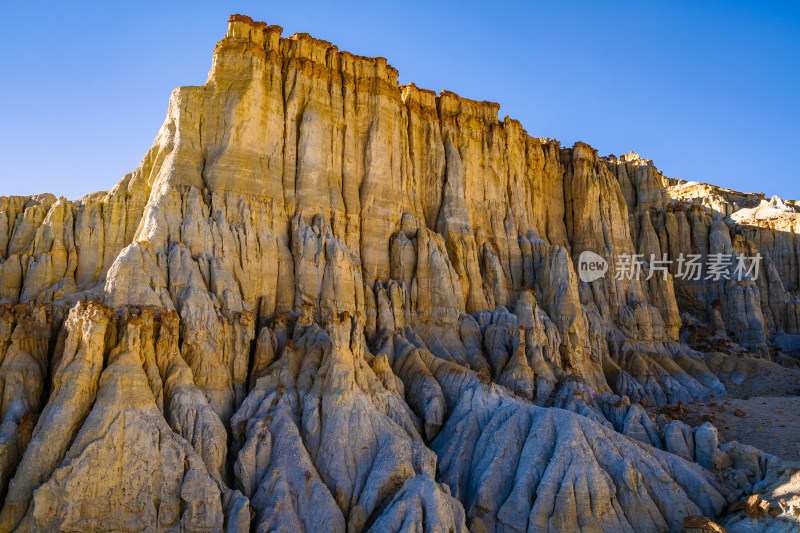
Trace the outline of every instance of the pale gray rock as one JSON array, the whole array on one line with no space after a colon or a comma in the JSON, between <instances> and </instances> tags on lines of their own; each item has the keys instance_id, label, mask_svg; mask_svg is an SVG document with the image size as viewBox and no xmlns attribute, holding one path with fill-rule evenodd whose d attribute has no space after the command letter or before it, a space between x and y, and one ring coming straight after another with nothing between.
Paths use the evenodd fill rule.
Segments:
<instances>
[{"instance_id":1,"label":"pale gray rock","mask_svg":"<svg viewBox=\"0 0 800 533\"><path fill-rule=\"evenodd\" d=\"M771 505L789 501L763 525L796 524L796 502L779 486L795 487L794 470L738 443L719 446L715 429L653 422L649 409L707 399L753 377L756 357L795 364L785 353L800 332L800 226L796 203L663 177L650 160L634 155L600 157L591 146L531 137L516 120L498 118L499 105L397 84L398 74L384 59L355 56L305 34L282 38L280 28L235 15L217 46L206 84L173 91L164 123L140 165L110 190L72 201L50 195L0 198L0 497L0 530L387 531L681 531L686 516L718 517L737 497L762 488ZM682 254L763 255L762 274L737 280L680 280L675 259ZM619 276L615 259L625 254L665 255L673 261L666 275ZM580 281L578 258L590 250L609 262L608 275L591 282ZM763 523L733 513L725 523L756 532Z\"/></svg>"},{"instance_id":2,"label":"pale gray rock","mask_svg":"<svg viewBox=\"0 0 800 533\"><path fill-rule=\"evenodd\" d=\"M695 461L695 442L694 433L691 427L678 420L673 420L664 427L664 431L665 449L669 452L684 458L689 461ZM704 455L703 460L707 459Z\"/></svg>"}]
</instances>

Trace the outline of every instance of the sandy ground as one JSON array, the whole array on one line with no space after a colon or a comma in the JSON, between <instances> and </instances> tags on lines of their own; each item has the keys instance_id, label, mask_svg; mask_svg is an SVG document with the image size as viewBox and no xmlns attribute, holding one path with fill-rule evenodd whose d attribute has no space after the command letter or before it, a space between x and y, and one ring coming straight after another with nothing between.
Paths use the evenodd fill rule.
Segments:
<instances>
[{"instance_id":1,"label":"sandy ground","mask_svg":"<svg viewBox=\"0 0 800 533\"><path fill-rule=\"evenodd\" d=\"M678 418L692 426L698 426L708 421L718 428L720 444L733 440L754 446L766 452L788 460L800 460L800 370L786 368L762 359L748 359L741 368L746 376L744 380L736 379L739 383L723 378L723 382L728 392L728 396L719 396L710 400L694 402L684 405L679 409L668 409L661 412L672 418Z\"/></svg>"},{"instance_id":2,"label":"sandy ground","mask_svg":"<svg viewBox=\"0 0 800 533\"><path fill-rule=\"evenodd\" d=\"M694 402L685 406L686 413L678 417L691 426L698 426L709 421L717 427L721 444L733 440L754 446L768 453L790 460L800 460L800 397L796 396L787 397L760 396L747 399L730 399L722 398L708 402Z\"/></svg>"}]
</instances>

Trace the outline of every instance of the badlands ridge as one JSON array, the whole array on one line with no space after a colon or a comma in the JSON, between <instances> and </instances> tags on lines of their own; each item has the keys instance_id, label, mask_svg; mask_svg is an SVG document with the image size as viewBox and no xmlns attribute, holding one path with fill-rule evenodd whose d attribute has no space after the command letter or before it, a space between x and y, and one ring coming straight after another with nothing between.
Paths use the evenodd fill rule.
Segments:
<instances>
[{"instance_id":1,"label":"badlands ridge","mask_svg":"<svg viewBox=\"0 0 800 533\"><path fill-rule=\"evenodd\" d=\"M548 531L559 532L800 531L800 467L789 453L767 453L744 442L724 441L711 421L691 426L681 420L687 407L760 394L794 398L800 390L800 214L795 203L664 177L651 162L636 155L601 157L586 143L564 148L555 140L530 137L517 120L498 118L499 105L397 84L397 72L382 58L358 57L302 33L283 39L280 28L235 15L218 45L206 85L174 90L165 122L139 167L110 190L72 201L48 195L0 198L0 531ZM680 255L762 257L758 276L683 279L677 269ZM637 254L672 260L667 275L615 276L618 257ZM610 263L607 275L590 283L579 280L578 257L592 250Z\"/></svg>"}]
</instances>

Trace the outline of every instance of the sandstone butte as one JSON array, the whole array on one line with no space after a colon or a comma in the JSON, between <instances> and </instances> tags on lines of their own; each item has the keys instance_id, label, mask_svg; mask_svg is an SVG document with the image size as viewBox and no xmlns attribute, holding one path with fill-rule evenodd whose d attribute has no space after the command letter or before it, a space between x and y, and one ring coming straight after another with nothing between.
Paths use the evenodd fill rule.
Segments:
<instances>
[{"instance_id":1,"label":"sandstone butte","mask_svg":"<svg viewBox=\"0 0 800 533\"><path fill-rule=\"evenodd\" d=\"M559 532L800 531L800 465L741 442L723 442L712 422L692 427L671 414L694 402L723 398L762 376L797 377L796 351L800 345L800 214L794 203L666 177L639 155L600 157L592 147L529 136L518 121L498 118L499 105L401 85L385 59L356 56L302 33L283 39L280 28L234 14L216 49L207 83L173 91L165 122L139 167L109 190L72 201L48 195L0 198L0 531L548 531ZM680 254L763 256L760 275L737 280L679 280L676 261ZM616 279L615 257L637 253L673 259L667 276ZM609 275L587 284L579 279L578 256L593 250L611 263Z\"/></svg>"}]
</instances>

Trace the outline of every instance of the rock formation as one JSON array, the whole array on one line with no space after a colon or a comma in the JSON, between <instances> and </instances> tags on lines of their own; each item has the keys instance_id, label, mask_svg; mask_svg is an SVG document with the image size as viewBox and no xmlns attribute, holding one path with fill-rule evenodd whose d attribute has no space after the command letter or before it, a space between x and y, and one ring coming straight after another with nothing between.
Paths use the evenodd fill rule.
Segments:
<instances>
[{"instance_id":1,"label":"rock formation","mask_svg":"<svg viewBox=\"0 0 800 533\"><path fill-rule=\"evenodd\" d=\"M743 519L734 503L759 488L776 502L796 468L739 442L720 443L713 424L693 428L677 420L660 424L651 410L726 394L726 384L747 378L752 360L796 366L792 347L800 347L800 216L794 204L665 177L639 155L601 157L586 143L563 149L557 141L529 136L518 121L497 118L499 105L397 84L397 73L384 59L355 56L305 34L281 37L282 29L235 14L216 48L207 84L173 91L166 120L139 167L110 190L72 201L47 195L0 199L0 531L102 530L273 531L681 531L685 524L730 523L732 527L798 527L795 501ZM679 280L680 255L763 256L761 275L732 276L735 261L720 279ZM578 258L590 250L610 264L607 275L589 283L579 277ZM671 261L665 270L644 265L642 276L621 275L618 258L636 256Z\"/></svg>"}]
</instances>

